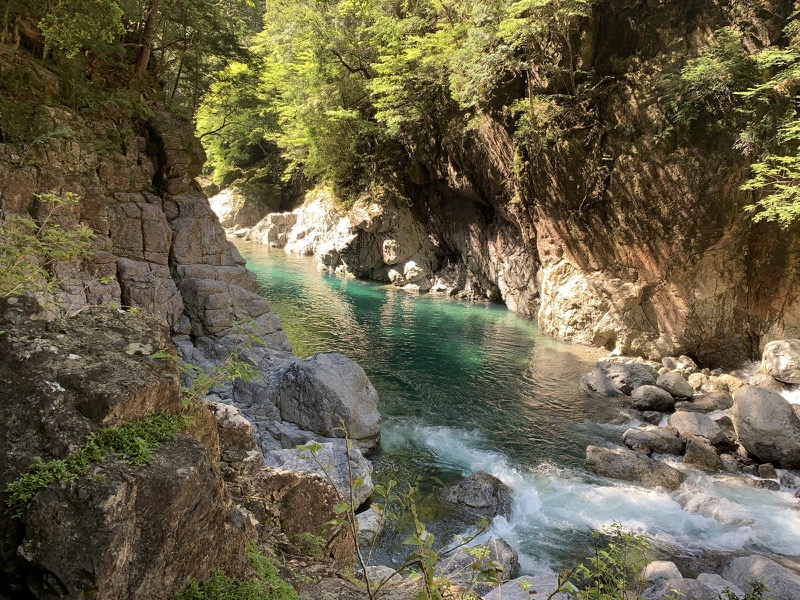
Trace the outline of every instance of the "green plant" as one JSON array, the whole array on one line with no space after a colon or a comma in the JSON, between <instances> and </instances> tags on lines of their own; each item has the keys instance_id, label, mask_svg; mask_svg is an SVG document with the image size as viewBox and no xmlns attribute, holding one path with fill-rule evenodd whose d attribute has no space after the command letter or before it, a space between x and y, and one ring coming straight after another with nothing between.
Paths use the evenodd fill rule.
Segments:
<instances>
[{"instance_id":1,"label":"green plant","mask_svg":"<svg viewBox=\"0 0 800 600\"><path fill-rule=\"evenodd\" d=\"M153 450L187 427L186 416L167 413L156 413L139 420L133 420L117 426L106 427L90 434L82 446L63 459L56 459L46 462L38 457L34 458L31 464L21 476L6 485L6 492L10 495L6 502L14 517L18 518L22 516L28 504L39 491L56 482L73 483L88 473L92 466L102 461L106 456L113 455L133 465L145 465L151 463ZM92 479L97 480L96 474Z\"/></svg>"},{"instance_id":2,"label":"green plant","mask_svg":"<svg viewBox=\"0 0 800 600\"><path fill-rule=\"evenodd\" d=\"M212 572L208 578L201 582L190 581L184 591L174 597L173 600L294 600L298 598L297 594L289 583L280 578L277 568L258 549L255 543L251 542L248 546L246 552L246 557L254 572L254 577L247 579L232 578L219 569Z\"/></svg>"},{"instance_id":3,"label":"green plant","mask_svg":"<svg viewBox=\"0 0 800 600\"><path fill-rule=\"evenodd\" d=\"M59 217L76 209L81 199L77 195L67 192L62 195L51 193L37 194L41 211L44 215L38 222L29 215L9 212L2 214L0 222L0 296L28 293L54 292L58 285L58 279L52 269L55 263L73 261L87 257L90 252L91 229L84 224L69 228L59 224Z\"/></svg>"},{"instance_id":4,"label":"green plant","mask_svg":"<svg viewBox=\"0 0 800 600\"><path fill-rule=\"evenodd\" d=\"M639 598L644 584L637 578L647 561L647 554L651 546L649 540L644 536L625 529L619 523L614 523L604 531L594 531L592 536L593 540L593 554L573 570L561 578L558 591L570 591L576 600L633 600ZM577 590L570 583L571 579L575 580Z\"/></svg>"},{"instance_id":5,"label":"green plant","mask_svg":"<svg viewBox=\"0 0 800 600\"><path fill-rule=\"evenodd\" d=\"M720 596L720 600L770 600L772 596L768 594L769 589L765 583L761 580L754 580L749 583L748 589L743 598L741 598L728 588Z\"/></svg>"}]
</instances>

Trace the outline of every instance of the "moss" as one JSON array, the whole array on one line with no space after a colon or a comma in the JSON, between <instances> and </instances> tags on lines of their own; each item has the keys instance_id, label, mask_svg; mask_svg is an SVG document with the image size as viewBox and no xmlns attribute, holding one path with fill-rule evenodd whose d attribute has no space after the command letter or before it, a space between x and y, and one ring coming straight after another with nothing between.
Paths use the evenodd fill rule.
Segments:
<instances>
[{"instance_id":1,"label":"moss","mask_svg":"<svg viewBox=\"0 0 800 600\"><path fill-rule=\"evenodd\" d=\"M185 590L172 600L297 600L298 596L293 587L287 582L280 578L277 568L259 551L255 544L251 542L246 551L246 557L254 572L254 577L248 579L232 578L220 570L213 571L208 578L201 582L190 581Z\"/></svg>"},{"instance_id":2,"label":"moss","mask_svg":"<svg viewBox=\"0 0 800 600\"><path fill-rule=\"evenodd\" d=\"M106 427L89 435L83 446L65 458L45 462L39 457L35 458L24 474L6 485L6 492L10 494L7 503L14 517L21 517L29 503L38 492L51 484L59 482L72 483L88 473L92 465L99 463L107 456L114 455L134 465L145 465L152 462L152 451L187 426L186 416L167 413L157 413L140 420L130 421L118 426ZM89 479L93 481L100 478L96 473Z\"/></svg>"}]
</instances>

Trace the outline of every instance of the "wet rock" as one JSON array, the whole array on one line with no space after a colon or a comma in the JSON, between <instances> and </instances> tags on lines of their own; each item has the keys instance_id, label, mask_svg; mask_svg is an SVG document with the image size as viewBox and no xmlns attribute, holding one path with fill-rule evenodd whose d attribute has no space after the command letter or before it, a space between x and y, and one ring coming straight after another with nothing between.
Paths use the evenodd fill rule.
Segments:
<instances>
[{"instance_id":1,"label":"wet rock","mask_svg":"<svg viewBox=\"0 0 800 600\"><path fill-rule=\"evenodd\" d=\"M682 411L708 413L731 408L733 404L733 397L727 392L721 391L717 391L695 396L691 401L683 402L679 402L675 404L675 410Z\"/></svg>"},{"instance_id":2,"label":"wet rock","mask_svg":"<svg viewBox=\"0 0 800 600\"><path fill-rule=\"evenodd\" d=\"M623 435L623 442L630 448L638 452L643 452L648 455L652 453L679 455L683 453L684 447L684 442L673 427L646 426L629 428Z\"/></svg>"},{"instance_id":3,"label":"wet rock","mask_svg":"<svg viewBox=\"0 0 800 600\"><path fill-rule=\"evenodd\" d=\"M736 392L731 415L739 441L746 450L763 461L773 463L788 468L800 467L800 420L790 403L781 396L768 390L752 386L745 386Z\"/></svg>"},{"instance_id":4,"label":"wet rock","mask_svg":"<svg viewBox=\"0 0 800 600\"><path fill-rule=\"evenodd\" d=\"M457 504L464 508L470 513L490 520L498 515L509 517L511 503L510 498L510 490L507 485L497 478L487 473L480 472L469 476L458 484L447 489L443 494L443 500Z\"/></svg>"},{"instance_id":5,"label":"wet rock","mask_svg":"<svg viewBox=\"0 0 800 600\"><path fill-rule=\"evenodd\" d=\"M317 354L309 358L297 361L285 371L280 385L279 404L282 418L296 424L301 428L331 437L344 437L346 433L359 447L368 452L377 446L380 436L380 415L377 408L377 393L361 367L357 363L338 353L326 354Z\"/></svg>"},{"instance_id":6,"label":"wet rock","mask_svg":"<svg viewBox=\"0 0 800 600\"><path fill-rule=\"evenodd\" d=\"M772 479L777 480L778 476L776 471L772 464L766 463L758 466L758 471L759 477L766 479Z\"/></svg>"},{"instance_id":7,"label":"wet rock","mask_svg":"<svg viewBox=\"0 0 800 600\"><path fill-rule=\"evenodd\" d=\"M706 470L718 470L722 465L718 455L714 448L705 438L696 436L690 436L687 441L686 450L684 457L684 462Z\"/></svg>"},{"instance_id":8,"label":"wet rock","mask_svg":"<svg viewBox=\"0 0 800 600\"><path fill-rule=\"evenodd\" d=\"M586 450L586 458L584 464L587 470L602 476L634 482L652 488L662 487L669 490L677 489L685 478L684 474L669 466L648 456L625 449L609 449L589 445Z\"/></svg>"},{"instance_id":9,"label":"wet rock","mask_svg":"<svg viewBox=\"0 0 800 600\"><path fill-rule=\"evenodd\" d=\"M270 451L265 457L265 462L268 466L277 467L294 471L304 471L318 474L326 480L330 479L343 499L349 499L350 495L351 480L350 476L351 472L353 479L361 478L362 484L353 487L353 498L356 509L371 495L373 489L372 478L372 465L361 453L357 447L353 446L350 455L349 466L347 448L345 440L338 439L323 443L314 456L310 450L294 449L285 449Z\"/></svg>"},{"instance_id":10,"label":"wet rock","mask_svg":"<svg viewBox=\"0 0 800 600\"><path fill-rule=\"evenodd\" d=\"M595 367L591 373L583 376L581 380L581 388L588 393L592 393L608 397L628 396L637 388L644 385L655 385L655 379L650 368L640 364L632 363L608 362L600 361Z\"/></svg>"},{"instance_id":11,"label":"wet rock","mask_svg":"<svg viewBox=\"0 0 800 600\"><path fill-rule=\"evenodd\" d=\"M684 411L675 413L669 417L668 424L676 429L683 438L688 438L691 436L698 436L706 438L712 445L720 442L723 438L723 434L721 428L705 414L685 412Z\"/></svg>"},{"instance_id":12,"label":"wet rock","mask_svg":"<svg viewBox=\"0 0 800 600\"><path fill-rule=\"evenodd\" d=\"M798 591L800 587L800 574L789 570L768 558L763 556L752 555L752 556L734 558L721 575L725 578L744 590L748 590L750 582L760 580L765 583L773 600L796 600Z\"/></svg>"},{"instance_id":13,"label":"wet rock","mask_svg":"<svg viewBox=\"0 0 800 600\"><path fill-rule=\"evenodd\" d=\"M669 372L660 375L656 381L656 385L670 393L673 397L683 399L693 398L694 392L694 388L680 374Z\"/></svg>"},{"instance_id":14,"label":"wet rock","mask_svg":"<svg viewBox=\"0 0 800 600\"><path fill-rule=\"evenodd\" d=\"M675 407L675 401L673 396L667 391L658 386L650 385L642 385L633 390L631 395L634 408L641 410L650 410L664 412L672 411Z\"/></svg>"},{"instance_id":15,"label":"wet rock","mask_svg":"<svg viewBox=\"0 0 800 600\"><path fill-rule=\"evenodd\" d=\"M744 482L749 485L753 487L770 490L771 491L780 491L780 486L779 482L771 479L761 479L757 478L755 479L745 479Z\"/></svg>"},{"instance_id":16,"label":"wet rock","mask_svg":"<svg viewBox=\"0 0 800 600\"><path fill-rule=\"evenodd\" d=\"M788 339L786 340L778 340L770 342L765 346L762 356L762 369L777 380L784 383L793 384L800 383L800 339Z\"/></svg>"}]
</instances>

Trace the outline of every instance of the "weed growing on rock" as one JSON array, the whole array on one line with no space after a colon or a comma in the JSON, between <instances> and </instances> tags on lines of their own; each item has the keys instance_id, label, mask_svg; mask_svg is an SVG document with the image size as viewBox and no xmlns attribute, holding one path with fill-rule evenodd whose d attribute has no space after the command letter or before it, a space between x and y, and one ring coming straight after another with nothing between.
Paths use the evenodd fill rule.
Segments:
<instances>
[{"instance_id":1,"label":"weed growing on rock","mask_svg":"<svg viewBox=\"0 0 800 600\"><path fill-rule=\"evenodd\" d=\"M116 456L131 464L138 465L151 464L153 450L187 426L186 416L167 413L157 413L140 420L130 421L118 426L107 427L90 434L82 447L65 458L45 462L39 457L35 458L24 474L17 479L7 484L6 491L10 495L7 504L14 517L19 518L25 511L29 502L40 490L56 482L73 483L88 473L91 467L110 455Z\"/></svg>"},{"instance_id":2,"label":"weed growing on rock","mask_svg":"<svg viewBox=\"0 0 800 600\"><path fill-rule=\"evenodd\" d=\"M260 552L255 544L251 542L246 551L246 557L255 573L255 577L251 579L240 579L230 577L220 570L213 571L209 577L202 582L191 581L183 592L176 596L172 600L296 600L298 595L289 583L281 579L275 566Z\"/></svg>"},{"instance_id":3,"label":"weed growing on rock","mask_svg":"<svg viewBox=\"0 0 800 600\"><path fill-rule=\"evenodd\" d=\"M57 221L57 213L71 210L79 203L80 197L68 192L62 195L50 193L38 194L38 199L47 210L39 222L27 215L8 212L0 215L0 296L28 293L54 292L59 281L51 269L56 263L73 261L89 256L92 230L84 224L71 229L61 226Z\"/></svg>"}]
</instances>

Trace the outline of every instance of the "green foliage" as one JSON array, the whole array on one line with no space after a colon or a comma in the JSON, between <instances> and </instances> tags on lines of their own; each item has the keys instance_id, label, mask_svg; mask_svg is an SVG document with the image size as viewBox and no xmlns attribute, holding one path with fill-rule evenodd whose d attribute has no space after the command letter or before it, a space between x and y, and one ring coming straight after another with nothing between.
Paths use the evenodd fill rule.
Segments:
<instances>
[{"instance_id":1,"label":"green foliage","mask_svg":"<svg viewBox=\"0 0 800 600\"><path fill-rule=\"evenodd\" d=\"M85 47L90 47L98 42L110 43L124 32L122 21L123 11L116 0L58 0L38 23L47 42L53 46L64 50L68 57L73 57Z\"/></svg>"},{"instance_id":2,"label":"green foliage","mask_svg":"<svg viewBox=\"0 0 800 600\"><path fill-rule=\"evenodd\" d=\"M752 176L741 188L763 193L755 202L745 208L752 213L754 221L773 221L785 228L796 222L800 215L800 109L797 104L797 91L800 86L800 25L797 20L800 13L794 13L794 19L785 30L790 43L788 48L764 50L756 56L757 63L765 72L774 73L766 82L751 87L740 95L749 102L768 108L777 104L787 106L783 120L778 127L772 143L757 161L751 165Z\"/></svg>"},{"instance_id":3,"label":"green foliage","mask_svg":"<svg viewBox=\"0 0 800 600\"><path fill-rule=\"evenodd\" d=\"M636 578L648 561L647 554L651 546L646 537L631 531L626 530L620 525L615 523L604 532L593 532L594 555L588 557L586 563L582 563L563 580L574 578L579 588L571 593L578 600L632 600L639 598L644 584ZM561 587L567 589L571 585L565 582Z\"/></svg>"},{"instance_id":4,"label":"green foliage","mask_svg":"<svg viewBox=\"0 0 800 600\"><path fill-rule=\"evenodd\" d=\"M87 257L90 251L91 229L84 225L70 227L62 225L63 219L77 209L80 198L68 192L63 195L48 193L38 195L40 220L36 220L28 215L8 212L2 215L0 222L0 296L28 293L52 292L58 287L58 279L51 269L56 263L78 260Z\"/></svg>"},{"instance_id":5,"label":"green foliage","mask_svg":"<svg viewBox=\"0 0 800 600\"><path fill-rule=\"evenodd\" d=\"M719 29L715 33L713 43L705 47L697 57L687 61L677 78L673 75L665 77L665 91L671 95L670 105L671 119L678 124L688 125L698 121L711 122L731 116L735 108L735 94L746 89L757 81L758 73L755 62L745 49L741 34L732 27Z\"/></svg>"},{"instance_id":6,"label":"green foliage","mask_svg":"<svg viewBox=\"0 0 800 600\"><path fill-rule=\"evenodd\" d=\"M7 503L14 517L22 517L28 504L41 489L58 482L73 483L83 476L87 475L92 466L102 461L106 456L113 455L133 465L148 465L152 460L152 451L186 427L186 422L184 416L167 413L155 413L141 420L133 420L117 426L106 427L94 432L87 437L82 447L63 459L57 459L45 462L40 458L35 458L24 474L6 485L6 491L9 495Z\"/></svg>"},{"instance_id":7,"label":"green foliage","mask_svg":"<svg viewBox=\"0 0 800 600\"><path fill-rule=\"evenodd\" d=\"M241 579L230 577L220 570L214 570L207 579L201 582L191 581L183 592L174 597L174 600L296 600L298 595L289 583L281 579L277 569L258 549L255 544L251 542L246 551L246 556L255 573L254 577L250 579Z\"/></svg>"},{"instance_id":8,"label":"green foliage","mask_svg":"<svg viewBox=\"0 0 800 600\"><path fill-rule=\"evenodd\" d=\"M772 596L768 594L769 590L768 586L761 580L755 580L750 582L749 581L748 589L745 593L745 597L741 598L729 589L726 589L721 596L719 600L770 600Z\"/></svg>"}]
</instances>

